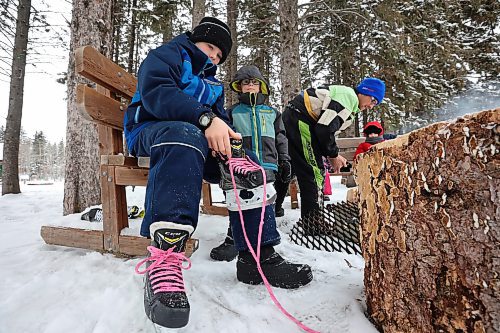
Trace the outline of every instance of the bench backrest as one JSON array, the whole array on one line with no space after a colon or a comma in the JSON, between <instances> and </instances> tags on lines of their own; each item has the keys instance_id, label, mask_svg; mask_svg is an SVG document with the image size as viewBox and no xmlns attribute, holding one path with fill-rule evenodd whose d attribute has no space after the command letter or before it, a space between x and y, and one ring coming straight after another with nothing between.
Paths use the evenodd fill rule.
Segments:
<instances>
[{"instance_id":1,"label":"bench backrest","mask_svg":"<svg viewBox=\"0 0 500 333\"><path fill-rule=\"evenodd\" d=\"M84 84L77 85L77 103L83 116L89 115L94 122L123 132L123 114L136 89L137 81L135 77L90 46L85 46L78 49L75 53L75 64L77 73L96 83L99 87L94 89Z\"/></svg>"},{"instance_id":2,"label":"bench backrest","mask_svg":"<svg viewBox=\"0 0 500 333\"><path fill-rule=\"evenodd\" d=\"M339 153L349 161L352 163L352 162L354 158L354 154L356 149L360 143L365 142L366 137L354 137L352 138L337 138L336 141L337 145L339 148Z\"/></svg>"}]
</instances>

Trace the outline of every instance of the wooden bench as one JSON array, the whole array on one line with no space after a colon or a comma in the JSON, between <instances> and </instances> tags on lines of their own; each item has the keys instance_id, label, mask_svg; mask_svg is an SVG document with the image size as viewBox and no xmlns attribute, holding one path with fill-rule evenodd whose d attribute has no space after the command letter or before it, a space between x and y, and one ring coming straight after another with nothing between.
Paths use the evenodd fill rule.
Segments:
<instances>
[{"instance_id":1,"label":"wooden bench","mask_svg":"<svg viewBox=\"0 0 500 333\"><path fill-rule=\"evenodd\" d=\"M76 50L75 55L76 72L97 84L95 89L83 84L77 85L77 102L78 108L82 115L98 125L99 145L101 159L100 164L100 180L103 216L103 230L92 230L54 226L42 226L41 235L45 242L49 244L81 248L124 255L135 256L148 254L146 248L150 244L150 240L144 237L138 236L121 235L121 231L128 226L126 186L146 186L149 172L149 158L137 158L129 156L125 156L123 134L123 113L134 94L137 81L135 77L107 58L89 45ZM189 239L185 252L189 257L198 247L198 239ZM204 186L204 201L211 207L211 195ZM208 211L226 210L220 207L213 208L207 207Z\"/></svg>"},{"instance_id":2,"label":"wooden bench","mask_svg":"<svg viewBox=\"0 0 500 333\"><path fill-rule=\"evenodd\" d=\"M354 155L356 150L360 143L365 142L366 137L355 137L351 138L338 138L336 141L339 148L339 154L345 158L352 166L350 172L342 172L338 174L331 174L334 175L341 175L342 177L341 183L348 187L352 187L356 186L354 179L353 173L354 163Z\"/></svg>"},{"instance_id":3,"label":"wooden bench","mask_svg":"<svg viewBox=\"0 0 500 333\"><path fill-rule=\"evenodd\" d=\"M354 166L354 155L355 151L359 144L365 141L366 137L354 137L352 138L337 138L336 141L337 145L339 148L339 154L345 158L346 158L349 163ZM354 180L353 171L353 166L350 172L342 172L334 174L331 174L331 176L342 176L341 183L349 187L353 187L357 185ZM298 208L298 204L294 205L293 203L298 203L298 192L297 185L291 183L289 190L292 202L292 209Z\"/></svg>"}]
</instances>

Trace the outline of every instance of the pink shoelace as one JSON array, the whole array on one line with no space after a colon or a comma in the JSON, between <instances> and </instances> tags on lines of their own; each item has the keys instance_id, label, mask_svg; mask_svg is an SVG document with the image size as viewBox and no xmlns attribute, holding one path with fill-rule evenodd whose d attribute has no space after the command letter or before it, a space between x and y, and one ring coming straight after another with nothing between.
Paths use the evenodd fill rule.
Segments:
<instances>
[{"instance_id":1,"label":"pink shoelace","mask_svg":"<svg viewBox=\"0 0 500 333\"><path fill-rule=\"evenodd\" d=\"M160 292L184 292L185 290L182 273L182 269L191 269L191 260L182 253L173 252L175 247L170 248L165 251L149 245L147 248L151 255L142 260L136 265L135 270L136 274L144 274L148 271L150 273L149 278L153 289L153 293L156 294ZM140 267L148 262L152 262L147 268L141 271ZM185 259L188 263L188 267L184 267L182 264Z\"/></svg>"},{"instance_id":2,"label":"pink shoelace","mask_svg":"<svg viewBox=\"0 0 500 333\"><path fill-rule=\"evenodd\" d=\"M262 230L264 221L266 202L266 176L265 171L262 167L251 160L251 159L247 157L245 158L229 158L229 169L231 174L232 182L238 207L240 219L245 240L246 243L249 250L256 262L258 270L266 288L272 300L282 313L291 320L298 326L306 332L311 333L321 333L310 328L305 325L286 310L277 299L261 267L260 260L260 249ZM259 228L257 246L257 254L253 249L246 233L244 221L234 176L234 172L242 173L245 174L251 171L255 171L257 170L261 170L264 182L263 203L261 213L261 218Z\"/></svg>"},{"instance_id":3,"label":"pink shoelace","mask_svg":"<svg viewBox=\"0 0 500 333\"><path fill-rule=\"evenodd\" d=\"M230 168L234 172L245 175L252 171L256 171L261 170L260 166L257 165L247 158L231 158L225 163L228 163ZM232 185L235 185L234 181Z\"/></svg>"}]
</instances>

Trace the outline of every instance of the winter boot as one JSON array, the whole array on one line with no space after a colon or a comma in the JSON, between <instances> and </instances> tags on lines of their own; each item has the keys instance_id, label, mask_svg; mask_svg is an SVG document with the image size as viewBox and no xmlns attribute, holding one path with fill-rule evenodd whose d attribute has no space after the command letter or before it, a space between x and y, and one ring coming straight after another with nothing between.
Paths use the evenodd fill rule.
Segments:
<instances>
[{"instance_id":1,"label":"winter boot","mask_svg":"<svg viewBox=\"0 0 500 333\"><path fill-rule=\"evenodd\" d=\"M148 246L149 256L137 264L136 268L136 272L140 274L145 274L145 284L144 301L145 311L150 320L161 326L169 328L179 328L187 325L189 318L190 306L185 291L182 273L182 269L189 269L191 265L190 261L184 254L187 241L190 235L194 230L193 226L177 224L170 222L154 222L150 227L152 246ZM139 267L146 263L146 269L139 271ZM187 267L182 266L184 259L189 263Z\"/></svg>"},{"instance_id":2,"label":"winter boot","mask_svg":"<svg viewBox=\"0 0 500 333\"><path fill-rule=\"evenodd\" d=\"M103 220L102 208L92 208L87 212L83 213L81 217L81 220L84 220L92 222L102 222Z\"/></svg>"},{"instance_id":3,"label":"winter boot","mask_svg":"<svg viewBox=\"0 0 500 333\"><path fill-rule=\"evenodd\" d=\"M261 267L269 283L275 287L287 289L294 289L308 284L313 278L312 272L310 266L303 264L294 264L284 260L274 249L272 246L265 246L261 248L260 259ZM263 283L262 279L258 271L255 261L250 252L243 251L239 253L237 264L237 279L241 282L254 285Z\"/></svg>"},{"instance_id":4,"label":"winter boot","mask_svg":"<svg viewBox=\"0 0 500 333\"><path fill-rule=\"evenodd\" d=\"M210 257L214 260L219 261L226 261L230 262L237 257L238 253L234 244L234 241L232 237L232 232L229 226L227 233L227 235L223 243L216 247L212 249L210 253Z\"/></svg>"},{"instance_id":5,"label":"winter boot","mask_svg":"<svg viewBox=\"0 0 500 333\"><path fill-rule=\"evenodd\" d=\"M138 217L139 217L140 209L139 207L134 205L135 206L131 206L127 207L128 209L128 210L127 214L129 219L134 219Z\"/></svg>"},{"instance_id":6,"label":"winter boot","mask_svg":"<svg viewBox=\"0 0 500 333\"><path fill-rule=\"evenodd\" d=\"M284 209L281 207L276 206L275 209L275 217L283 217L284 215Z\"/></svg>"}]
</instances>

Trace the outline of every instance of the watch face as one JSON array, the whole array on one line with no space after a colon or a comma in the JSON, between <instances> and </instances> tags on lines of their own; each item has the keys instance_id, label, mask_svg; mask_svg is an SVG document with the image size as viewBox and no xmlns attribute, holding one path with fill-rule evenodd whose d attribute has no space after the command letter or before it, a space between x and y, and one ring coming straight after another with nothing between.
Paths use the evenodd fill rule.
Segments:
<instances>
[{"instance_id":1,"label":"watch face","mask_svg":"<svg viewBox=\"0 0 500 333\"><path fill-rule=\"evenodd\" d=\"M200 121L200 125L205 127L206 126L208 125L210 121L210 117L206 114L205 114L201 116Z\"/></svg>"}]
</instances>

